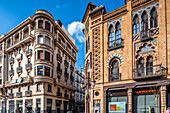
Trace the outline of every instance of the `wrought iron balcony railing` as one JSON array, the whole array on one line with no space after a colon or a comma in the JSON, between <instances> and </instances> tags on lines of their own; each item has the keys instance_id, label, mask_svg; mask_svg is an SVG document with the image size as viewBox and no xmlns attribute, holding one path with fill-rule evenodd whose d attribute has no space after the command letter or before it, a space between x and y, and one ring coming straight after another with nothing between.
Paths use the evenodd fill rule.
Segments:
<instances>
[{"instance_id":1,"label":"wrought iron balcony railing","mask_svg":"<svg viewBox=\"0 0 170 113\"><path fill-rule=\"evenodd\" d=\"M17 73L22 72L22 67L17 67Z\"/></svg>"},{"instance_id":2,"label":"wrought iron balcony railing","mask_svg":"<svg viewBox=\"0 0 170 113\"><path fill-rule=\"evenodd\" d=\"M22 96L22 92L17 92L16 95L17 97L21 97Z\"/></svg>"},{"instance_id":3,"label":"wrought iron balcony railing","mask_svg":"<svg viewBox=\"0 0 170 113\"><path fill-rule=\"evenodd\" d=\"M68 67L69 63L68 64L67 60L64 60L64 65Z\"/></svg>"},{"instance_id":4,"label":"wrought iron balcony railing","mask_svg":"<svg viewBox=\"0 0 170 113\"><path fill-rule=\"evenodd\" d=\"M148 30L142 31L140 33L140 37L141 41L143 41L151 39L151 32L148 28Z\"/></svg>"},{"instance_id":5,"label":"wrought iron balcony railing","mask_svg":"<svg viewBox=\"0 0 170 113\"><path fill-rule=\"evenodd\" d=\"M32 49L28 49L27 51L26 49L26 56L32 55Z\"/></svg>"},{"instance_id":6,"label":"wrought iron balcony railing","mask_svg":"<svg viewBox=\"0 0 170 113\"><path fill-rule=\"evenodd\" d=\"M58 96L62 97L62 93L61 92L57 92L57 96Z\"/></svg>"},{"instance_id":7,"label":"wrought iron balcony railing","mask_svg":"<svg viewBox=\"0 0 170 113\"><path fill-rule=\"evenodd\" d=\"M67 98L68 98L68 94L64 94L64 97Z\"/></svg>"},{"instance_id":8,"label":"wrought iron balcony railing","mask_svg":"<svg viewBox=\"0 0 170 113\"><path fill-rule=\"evenodd\" d=\"M121 38L108 42L108 50L111 50L119 48L124 46L124 40Z\"/></svg>"},{"instance_id":9,"label":"wrought iron balcony railing","mask_svg":"<svg viewBox=\"0 0 170 113\"><path fill-rule=\"evenodd\" d=\"M27 96L31 96L32 95L32 91L28 90L29 91L25 91L25 95Z\"/></svg>"},{"instance_id":10,"label":"wrought iron balcony railing","mask_svg":"<svg viewBox=\"0 0 170 113\"><path fill-rule=\"evenodd\" d=\"M112 74L109 76L109 80L110 82L113 81L117 81L121 80L121 73L114 73L116 74Z\"/></svg>"},{"instance_id":11,"label":"wrought iron balcony railing","mask_svg":"<svg viewBox=\"0 0 170 113\"><path fill-rule=\"evenodd\" d=\"M14 97L14 93L9 93L9 98L13 98Z\"/></svg>"},{"instance_id":12,"label":"wrought iron balcony railing","mask_svg":"<svg viewBox=\"0 0 170 113\"><path fill-rule=\"evenodd\" d=\"M133 79L142 79L155 77L153 78L158 77L165 75L166 73L166 69L162 67L161 63L160 65L157 65L146 67L133 69Z\"/></svg>"},{"instance_id":13,"label":"wrought iron balcony railing","mask_svg":"<svg viewBox=\"0 0 170 113\"><path fill-rule=\"evenodd\" d=\"M14 70L9 70L9 74L12 75L14 75Z\"/></svg>"},{"instance_id":14,"label":"wrought iron balcony railing","mask_svg":"<svg viewBox=\"0 0 170 113\"><path fill-rule=\"evenodd\" d=\"M9 63L14 63L14 58L12 57L10 58L9 59Z\"/></svg>"},{"instance_id":15,"label":"wrought iron balcony railing","mask_svg":"<svg viewBox=\"0 0 170 113\"><path fill-rule=\"evenodd\" d=\"M73 72L74 70L74 66L72 65L70 65L70 68Z\"/></svg>"},{"instance_id":16,"label":"wrought iron balcony railing","mask_svg":"<svg viewBox=\"0 0 170 113\"><path fill-rule=\"evenodd\" d=\"M69 73L65 72L64 74L66 78L69 78Z\"/></svg>"},{"instance_id":17,"label":"wrought iron balcony railing","mask_svg":"<svg viewBox=\"0 0 170 113\"><path fill-rule=\"evenodd\" d=\"M57 68L57 72L61 74L62 74L62 68L61 70L58 66Z\"/></svg>"},{"instance_id":18,"label":"wrought iron balcony railing","mask_svg":"<svg viewBox=\"0 0 170 113\"><path fill-rule=\"evenodd\" d=\"M73 82L74 79L74 76L71 75L70 78Z\"/></svg>"},{"instance_id":19,"label":"wrought iron balcony railing","mask_svg":"<svg viewBox=\"0 0 170 113\"><path fill-rule=\"evenodd\" d=\"M28 63L27 65L26 63L26 69L32 69L32 63Z\"/></svg>"},{"instance_id":20,"label":"wrought iron balcony railing","mask_svg":"<svg viewBox=\"0 0 170 113\"><path fill-rule=\"evenodd\" d=\"M60 54L57 54L57 61L58 59L61 63L62 59L62 58Z\"/></svg>"}]
</instances>

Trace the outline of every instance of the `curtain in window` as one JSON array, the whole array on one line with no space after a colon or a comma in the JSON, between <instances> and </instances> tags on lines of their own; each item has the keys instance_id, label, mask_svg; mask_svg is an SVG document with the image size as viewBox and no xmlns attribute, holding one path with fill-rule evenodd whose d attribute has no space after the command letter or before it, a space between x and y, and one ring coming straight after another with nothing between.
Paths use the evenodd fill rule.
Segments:
<instances>
[{"instance_id":1,"label":"curtain in window","mask_svg":"<svg viewBox=\"0 0 170 113\"><path fill-rule=\"evenodd\" d=\"M50 53L46 51L45 52L45 60L50 61Z\"/></svg>"},{"instance_id":2,"label":"curtain in window","mask_svg":"<svg viewBox=\"0 0 170 113\"><path fill-rule=\"evenodd\" d=\"M43 51L38 51L38 59L43 59Z\"/></svg>"},{"instance_id":3,"label":"curtain in window","mask_svg":"<svg viewBox=\"0 0 170 113\"><path fill-rule=\"evenodd\" d=\"M38 42L39 44L43 44L43 36L38 36Z\"/></svg>"},{"instance_id":4,"label":"curtain in window","mask_svg":"<svg viewBox=\"0 0 170 113\"><path fill-rule=\"evenodd\" d=\"M45 44L50 46L50 38L49 37L45 37Z\"/></svg>"}]
</instances>

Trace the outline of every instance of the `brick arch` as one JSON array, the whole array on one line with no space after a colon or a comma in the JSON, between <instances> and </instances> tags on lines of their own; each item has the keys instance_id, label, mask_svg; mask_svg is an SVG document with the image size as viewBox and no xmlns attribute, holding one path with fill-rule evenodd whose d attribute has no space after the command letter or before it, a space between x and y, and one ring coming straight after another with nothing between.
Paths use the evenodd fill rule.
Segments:
<instances>
[{"instance_id":1,"label":"brick arch","mask_svg":"<svg viewBox=\"0 0 170 113\"><path fill-rule=\"evenodd\" d=\"M112 61L113 58L118 58L120 60L120 64L124 64L122 63L124 62L122 56L118 54L114 54L108 59L107 63L107 67L109 67L110 61Z\"/></svg>"}]
</instances>

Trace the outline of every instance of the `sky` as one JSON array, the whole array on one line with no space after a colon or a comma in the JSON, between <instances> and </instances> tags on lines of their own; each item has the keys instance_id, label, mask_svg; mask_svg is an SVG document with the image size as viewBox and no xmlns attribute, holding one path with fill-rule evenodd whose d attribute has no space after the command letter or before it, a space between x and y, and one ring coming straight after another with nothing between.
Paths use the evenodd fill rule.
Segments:
<instances>
[{"instance_id":1,"label":"sky","mask_svg":"<svg viewBox=\"0 0 170 113\"><path fill-rule=\"evenodd\" d=\"M0 35L5 34L15 27L30 16L32 17L37 9L42 9L46 10L53 15L55 21L59 19L69 32L75 40L76 41L76 45L79 51L77 54L77 58L76 67L79 71L81 69L79 68L84 66L85 51L84 42L84 36L81 30L85 27L84 26L81 22L83 18L87 5L90 0L0 0ZM107 13L124 5L124 0L91 0L92 4L93 2L97 7L101 5L105 6L106 10Z\"/></svg>"}]
</instances>

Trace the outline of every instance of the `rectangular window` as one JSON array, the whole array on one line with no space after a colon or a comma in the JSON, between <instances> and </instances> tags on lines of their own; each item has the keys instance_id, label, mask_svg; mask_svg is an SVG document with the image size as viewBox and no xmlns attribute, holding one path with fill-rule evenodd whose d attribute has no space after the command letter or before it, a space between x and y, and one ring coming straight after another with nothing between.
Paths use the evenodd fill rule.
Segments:
<instances>
[{"instance_id":1,"label":"rectangular window","mask_svg":"<svg viewBox=\"0 0 170 113\"><path fill-rule=\"evenodd\" d=\"M38 59L41 59L42 61L43 57L43 52L44 51L40 50L38 52Z\"/></svg>"},{"instance_id":2,"label":"rectangular window","mask_svg":"<svg viewBox=\"0 0 170 113\"><path fill-rule=\"evenodd\" d=\"M43 44L43 36L38 36L38 44Z\"/></svg>"},{"instance_id":3,"label":"rectangular window","mask_svg":"<svg viewBox=\"0 0 170 113\"><path fill-rule=\"evenodd\" d=\"M40 91L40 84L37 84L37 91Z\"/></svg>"},{"instance_id":4,"label":"rectangular window","mask_svg":"<svg viewBox=\"0 0 170 113\"><path fill-rule=\"evenodd\" d=\"M43 20L39 20L38 23L38 28L43 28Z\"/></svg>"},{"instance_id":5,"label":"rectangular window","mask_svg":"<svg viewBox=\"0 0 170 113\"><path fill-rule=\"evenodd\" d=\"M50 61L50 53L46 51L45 52L45 60Z\"/></svg>"},{"instance_id":6,"label":"rectangular window","mask_svg":"<svg viewBox=\"0 0 170 113\"><path fill-rule=\"evenodd\" d=\"M50 76L50 68L46 66L45 67L45 74L46 76Z\"/></svg>"},{"instance_id":7,"label":"rectangular window","mask_svg":"<svg viewBox=\"0 0 170 113\"><path fill-rule=\"evenodd\" d=\"M43 66L38 66L37 69L38 72L36 73L39 75L43 75Z\"/></svg>"},{"instance_id":8,"label":"rectangular window","mask_svg":"<svg viewBox=\"0 0 170 113\"><path fill-rule=\"evenodd\" d=\"M49 22L45 22L45 29L46 29L50 31L50 23Z\"/></svg>"},{"instance_id":9,"label":"rectangular window","mask_svg":"<svg viewBox=\"0 0 170 113\"><path fill-rule=\"evenodd\" d=\"M2 67L0 67L0 73L2 73Z\"/></svg>"},{"instance_id":10,"label":"rectangular window","mask_svg":"<svg viewBox=\"0 0 170 113\"><path fill-rule=\"evenodd\" d=\"M48 92L52 92L52 86L50 85L48 85Z\"/></svg>"},{"instance_id":11,"label":"rectangular window","mask_svg":"<svg viewBox=\"0 0 170 113\"><path fill-rule=\"evenodd\" d=\"M46 36L45 39L45 44L50 46L50 38Z\"/></svg>"}]
</instances>

